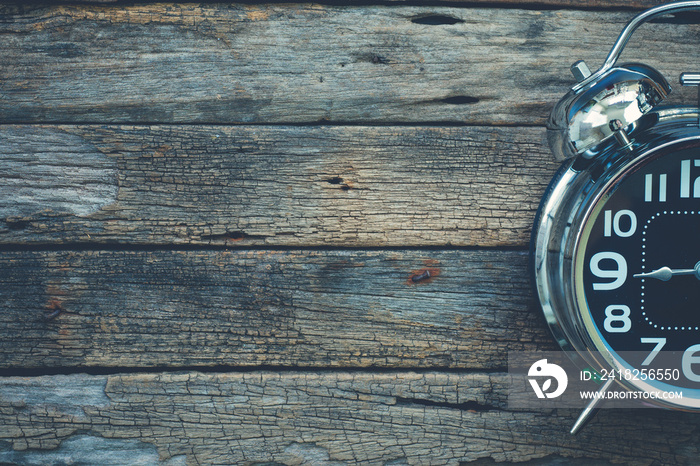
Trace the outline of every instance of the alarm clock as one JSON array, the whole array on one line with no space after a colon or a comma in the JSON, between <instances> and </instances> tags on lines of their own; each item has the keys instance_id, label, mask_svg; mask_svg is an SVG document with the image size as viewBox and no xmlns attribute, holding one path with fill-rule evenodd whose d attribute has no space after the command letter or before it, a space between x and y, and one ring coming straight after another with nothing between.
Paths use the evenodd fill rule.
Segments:
<instances>
[{"instance_id":1,"label":"alarm clock","mask_svg":"<svg viewBox=\"0 0 700 466\"><path fill-rule=\"evenodd\" d=\"M592 73L582 60L571 67L577 82L555 106L547 125L548 140L555 157L563 163L544 194L532 231L531 264L536 292L550 330L561 348L574 354L578 363L602 373L644 374L648 376L609 378L599 390L619 389L657 395L649 398L653 404L671 409L700 410L700 118L698 106L662 106L663 99L672 91L668 82L658 71L642 63L616 64L619 56L633 32L643 23L662 15L700 9L700 1L681 1L652 8L634 17L622 31L601 68ZM604 397L598 397L585 409L571 431L575 433L590 419ZM682 85L699 86L700 74L685 73L679 78ZM682 398L667 398L662 395L681 390Z\"/></svg>"}]
</instances>

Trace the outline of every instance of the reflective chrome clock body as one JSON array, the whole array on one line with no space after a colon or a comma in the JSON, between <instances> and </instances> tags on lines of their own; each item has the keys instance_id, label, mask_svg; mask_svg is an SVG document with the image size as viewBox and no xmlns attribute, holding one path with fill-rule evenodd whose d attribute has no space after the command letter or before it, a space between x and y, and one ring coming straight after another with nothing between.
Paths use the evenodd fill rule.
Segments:
<instances>
[{"instance_id":1,"label":"reflective chrome clock body","mask_svg":"<svg viewBox=\"0 0 700 466\"><path fill-rule=\"evenodd\" d=\"M544 195L533 229L531 259L537 296L554 337L563 349L575 352L584 364L598 370L623 369L642 365L652 367L651 361L665 348L685 379L677 383L688 396L670 401L657 400L656 404L677 409L700 410L700 272L694 272L700 261L700 108L658 106L672 89L664 77L652 67L637 63L617 65L617 59L634 31L645 22L662 15L700 9L700 1L680 1L650 9L634 17L622 31L602 67L592 74L584 62L575 62L571 69L578 82L555 106L548 123L548 141L556 159L564 162ZM658 392L672 390L677 385L656 381L621 381L626 389ZM639 350L652 351L642 362L620 356L621 352ZM700 74L682 74L680 84L699 86ZM585 410L572 432L588 417L597 400Z\"/></svg>"},{"instance_id":2,"label":"reflective chrome clock body","mask_svg":"<svg viewBox=\"0 0 700 466\"><path fill-rule=\"evenodd\" d=\"M638 171L652 159L665 157L665 151L673 151L677 148L696 148L700 159L700 129L698 125L698 110L694 108L668 108L649 113L643 123L647 127L635 135L631 150L620 151L620 145L613 140L598 148L599 154L591 160L581 157L566 161L551 183L543 199L535 222L532 239L532 264L536 289L546 320L556 340L564 350L576 352L581 358L581 364L598 370L623 369L629 367L628 362L620 358L618 351L636 351L640 348L613 346L605 335L600 322L596 323L589 302L590 294L585 291L583 270L589 266L586 251L593 223L599 218L613 192L624 182L625 178ZM700 392L697 398L687 395L667 406L686 409L700 409ZM628 383L626 388L640 390L657 390L661 388L641 383ZM632 260L628 259L630 269L625 280L634 282ZM623 304L629 304L625 298L617 298ZM646 217L639 216L638 222L646 221ZM669 193L668 206L673 204ZM653 196L658 197L658 186ZM673 244L668 247L684 247ZM641 190L638 197L645 196ZM641 227L636 236L641 236ZM700 331L697 339L700 344Z\"/></svg>"}]
</instances>

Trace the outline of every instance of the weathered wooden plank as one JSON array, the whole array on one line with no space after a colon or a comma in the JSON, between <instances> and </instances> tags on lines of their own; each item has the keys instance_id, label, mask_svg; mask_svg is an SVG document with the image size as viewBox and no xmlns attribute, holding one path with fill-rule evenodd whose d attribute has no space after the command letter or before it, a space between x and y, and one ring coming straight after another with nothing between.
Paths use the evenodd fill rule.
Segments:
<instances>
[{"instance_id":1,"label":"weathered wooden plank","mask_svg":"<svg viewBox=\"0 0 700 466\"><path fill-rule=\"evenodd\" d=\"M57 126L1 126L0 131L0 166L4 167L0 187L0 243L86 243L263 245L274 246L407 246L444 245L479 246L526 245L538 201L557 166L552 160L542 128L459 127L455 128L395 127L301 127L145 126L137 127Z\"/></svg>"},{"instance_id":2,"label":"weathered wooden plank","mask_svg":"<svg viewBox=\"0 0 700 466\"><path fill-rule=\"evenodd\" d=\"M662 0L622 0L618 1L610 0L534 0L530 1L514 0L477 0L466 2L462 0L444 0L444 3L467 3L475 5L484 4L491 7L495 5L501 5L505 7L516 7L521 8L530 6L535 8L548 7L579 8L614 8L618 9L633 8L640 9L647 8L669 2ZM388 0L395 3L404 3L408 0ZM118 2L123 0L97 0L104 2L114 1ZM347 3L352 4L355 3L351 0Z\"/></svg>"},{"instance_id":3,"label":"weathered wooden plank","mask_svg":"<svg viewBox=\"0 0 700 466\"><path fill-rule=\"evenodd\" d=\"M531 307L526 252L513 251L219 251L114 251L2 252L0 262L0 368L108 367L269 366L306 367L399 367L504 368L507 351L555 349L539 311ZM428 269L432 277L416 278Z\"/></svg>"},{"instance_id":4,"label":"weathered wooden plank","mask_svg":"<svg viewBox=\"0 0 700 466\"><path fill-rule=\"evenodd\" d=\"M515 0L471 0L469 4L486 4L490 6L496 5L525 7L530 6L536 7L551 6L581 8L615 8L619 9L628 8L647 8L665 3L668 3L664 0L533 0L529 1ZM115 4L126 4L133 3L126 0L86 0L80 3ZM66 4L74 3L74 0L45 0L40 4L53 3L62 3ZM358 4L366 6L367 2L351 0L347 0L342 3L349 5ZM444 3L464 3L463 0L443 0ZM408 2L408 0L386 0L398 4ZM145 0L140 3L148 3ZM152 0L151 3L159 3ZM217 3L225 3L222 0Z\"/></svg>"},{"instance_id":5,"label":"weathered wooden plank","mask_svg":"<svg viewBox=\"0 0 700 466\"><path fill-rule=\"evenodd\" d=\"M577 59L585 59L593 66L602 62L618 32L633 14L629 12L366 6L355 7L308 5L139 4L117 7L90 5L31 8L0 7L0 122L178 122L182 123L425 122L465 122L479 124L542 124L553 105L573 83L568 66ZM642 27L625 52L626 59L649 61L672 78L689 69L697 50L697 24L658 24ZM684 92L686 102L695 102L693 89ZM443 21L424 20L437 17Z\"/></svg>"},{"instance_id":6,"label":"weathered wooden plank","mask_svg":"<svg viewBox=\"0 0 700 466\"><path fill-rule=\"evenodd\" d=\"M81 375L0 379L0 462L31 464L52 462L82 463L124 464L126 459L152 462L156 457L171 464L451 464L533 460L533 464L695 464L698 453L700 416L649 409L604 411L575 438L567 432L577 412L515 412L502 409L507 392L506 374L389 373L282 373L256 372L210 374L193 373L98 376Z\"/></svg>"}]
</instances>

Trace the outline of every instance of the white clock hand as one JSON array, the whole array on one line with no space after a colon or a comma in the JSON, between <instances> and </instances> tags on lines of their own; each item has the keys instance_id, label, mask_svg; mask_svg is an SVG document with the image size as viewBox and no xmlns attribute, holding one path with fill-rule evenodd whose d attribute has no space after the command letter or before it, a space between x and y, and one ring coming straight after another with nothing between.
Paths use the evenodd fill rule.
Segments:
<instances>
[{"instance_id":1,"label":"white clock hand","mask_svg":"<svg viewBox=\"0 0 700 466\"><path fill-rule=\"evenodd\" d=\"M670 280L673 276L688 275L693 275L700 280L700 262L698 262L693 269L672 269L668 267L663 267L648 273L642 273L633 275L634 278L652 278L657 279L662 281L666 281Z\"/></svg>"}]
</instances>

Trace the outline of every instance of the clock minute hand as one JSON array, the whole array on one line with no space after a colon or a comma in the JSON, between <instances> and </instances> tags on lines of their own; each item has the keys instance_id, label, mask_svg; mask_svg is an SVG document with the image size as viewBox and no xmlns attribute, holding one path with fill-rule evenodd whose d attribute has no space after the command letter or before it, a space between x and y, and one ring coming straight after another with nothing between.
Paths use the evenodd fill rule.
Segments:
<instances>
[{"instance_id":1,"label":"clock minute hand","mask_svg":"<svg viewBox=\"0 0 700 466\"><path fill-rule=\"evenodd\" d=\"M648 273L642 273L633 275L634 278L652 278L657 279L662 281L666 281L670 280L674 276L689 275L693 275L700 280L700 262L698 262L693 269L672 269L668 267L663 267Z\"/></svg>"}]
</instances>

